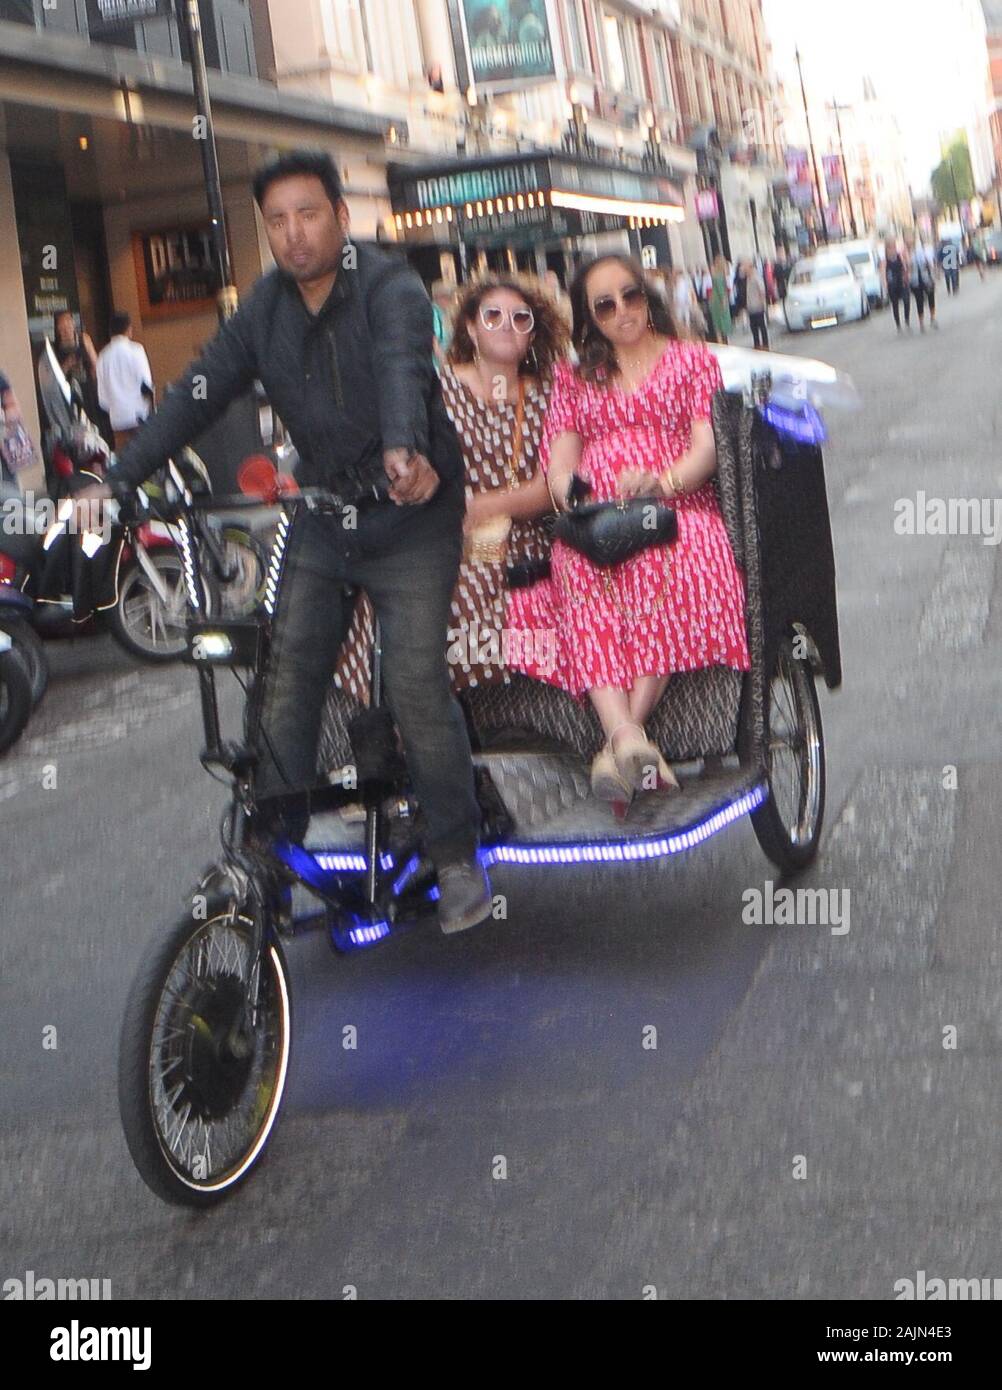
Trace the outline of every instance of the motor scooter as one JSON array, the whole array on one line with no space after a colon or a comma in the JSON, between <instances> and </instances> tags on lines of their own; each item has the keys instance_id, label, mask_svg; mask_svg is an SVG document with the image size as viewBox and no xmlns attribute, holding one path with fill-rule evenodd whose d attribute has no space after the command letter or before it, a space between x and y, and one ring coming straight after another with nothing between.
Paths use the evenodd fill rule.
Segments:
<instances>
[{"instance_id":1,"label":"motor scooter","mask_svg":"<svg viewBox=\"0 0 1002 1390\"><path fill-rule=\"evenodd\" d=\"M48 427L45 441L50 490L44 495L6 498L4 524L0 531L0 586L9 605L20 604L20 616L39 637L68 637L99 631L104 620L118 643L131 654L152 662L171 660L184 653L186 640L184 575L174 527L159 518L103 526L98 530L80 532L72 495L91 483L103 480L111 459L110 449L87 416L80 397L63 372L47 339L38 362L38 381ZM248 528L218 519L203 537L212 611L238 618L252 613L264 589L265 553ZM194 451L185 450L186 465L197 478L197 491L212 493L208 472ZM153 480L145 486L147 495L162 497L164 483Z\"/></svg>"}]
</instances>

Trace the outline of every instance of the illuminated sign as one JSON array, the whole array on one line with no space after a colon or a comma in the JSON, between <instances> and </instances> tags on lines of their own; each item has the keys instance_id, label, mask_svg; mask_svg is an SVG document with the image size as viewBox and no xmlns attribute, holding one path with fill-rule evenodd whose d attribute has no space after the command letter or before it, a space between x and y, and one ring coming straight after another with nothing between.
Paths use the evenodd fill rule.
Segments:
<instances>
[{"instance_id":1,"label":"illuminated sign","mask_svg":"<svg viewBox=\"0 0 1002 1390\"><path fill-rule=\"evenodd\" d=\"M470 201L496 198L501 195L524 193L538 188L547 181L545 163L527 162L518 164L484 167L419 179L413 182L413 195L407 199L408 203L423 209L451 205L455 206Z\"/></svg>"}]
</instances>

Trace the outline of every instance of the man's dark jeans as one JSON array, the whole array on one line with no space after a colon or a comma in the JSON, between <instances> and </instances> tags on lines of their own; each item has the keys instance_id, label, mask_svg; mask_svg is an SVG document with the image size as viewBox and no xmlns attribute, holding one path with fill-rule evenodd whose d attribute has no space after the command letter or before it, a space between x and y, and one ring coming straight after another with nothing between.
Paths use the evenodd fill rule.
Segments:
<instances>
[{"instance_id":1,"label":"man's dark jeans","mask_svg":"<svg viewBox=\"0 0 1002 1390\"><path fill-rule=\"evenodd\" d=\"M427 848L437 867L472 857L478 845L480 817L474 786L470 744L462 712L451 692L446 656L450 603L457 578L462 544L462 513L446 499L435 498L423 517L391 515L399 510L390 501L359 506L356 529L345 528L339 515L315 516L301 509L293 526L274 619L271 651L264 687L262 721L268 740L263 740L259 789L266 794L314 786L322 713L339 651L350 625L354 600L346 585L358 585L366 590L381 626L384 695L400 732L411 780L424 815Z\"/></svg>"}]
</instances>

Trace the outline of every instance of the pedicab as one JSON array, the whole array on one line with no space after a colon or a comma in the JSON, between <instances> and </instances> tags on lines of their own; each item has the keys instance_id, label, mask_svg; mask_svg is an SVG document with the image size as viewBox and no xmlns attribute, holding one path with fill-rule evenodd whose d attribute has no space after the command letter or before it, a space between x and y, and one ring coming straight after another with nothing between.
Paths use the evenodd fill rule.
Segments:
<instances>
[{"instance_id":1,"label":"pedicab","mask_svg":"<svg viewBox=\"0 0 1002 1390\"><path fill-rule=\"evenodd\" d=\"M219 859L198 879L183 917L155 940L133 984L122 1027L119 1068L120 1111L131 1156L147 1185L165 1201L196 1207L211 1205L234 1191L253 1172L274 1130L287 1084L293 1016L287 953L296 934L321 929L337 954L372 947L407 926L435 920L435 868L424 849L421 816L383 697L378 623L371 658L369 706L361 708L333 689L325 713L316 786L306 791L266 797L257 793L261 678L295 509L338 510L339 498L275 477L269 499L279 510L262 611L252 619L220 620L206 612L198 542L208 511L240 501L199 496L196 482L172 464L171 520L179 540L190 604L188 658L197 671L205 736L202 765L231 783ZM834 562L821 446L826 438L821 408L855 403L853 383L822 363L719 347L725 385L712 404L718 459L716 484L728 535L746 584L750 672L716 668L673 677L646 728L678 775L679 791L640 793L619 819L590 793L589 764L605 737L591 708L555 687L524 677L464 694L482 816L481 855L485 866L508 865L529 874L575 866L648 862L692 850L747 815L766 857L784 874L804 869L817 854L825 807L825 752L817 680L833 690L842 682ZM217 667L248 673L242 730L224 739L216 688ZM283 841L260 832L277 811L312 816L305 843Z\"/></svg>"}]
</instances>

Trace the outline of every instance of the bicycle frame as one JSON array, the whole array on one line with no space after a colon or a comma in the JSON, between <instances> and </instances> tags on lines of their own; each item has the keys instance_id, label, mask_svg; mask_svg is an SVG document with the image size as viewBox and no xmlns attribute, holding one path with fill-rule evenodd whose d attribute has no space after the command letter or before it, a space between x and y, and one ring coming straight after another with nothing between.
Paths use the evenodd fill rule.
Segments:
<instances>
[{"instance_id":1,"label":"bicycle frame","mask_svg":"<svg viewBox=\"0 0 1002 1390\"><path fill-rule=\"evenodd\" d=\"M205 744L200 760L206 769L220 768L232 777L233 797L223 838L224 861L236 886L245 892L258 885L264 914L283 934L297 931L289 909L292 882L298 882L323 903L334 946L343 950L376 942L401 922L435 911L434 867L419 853L417 832L411 830L390 850L385 802L397 794L401 822L410 815L404 782L380 771L360 777L357 785L336 784L261 796L256 783L265 732L262 726L263 680L269 657L271 630L296 511L303 507L316 514L338 514L343 506L340 497L321 489L310 489L278 499L280 517L268 567L263 616L256 619L218 620L205 616L205 591L199 543L205 533L201 512L262 505L260 498L236 497L194 500L186 489L180 503L181 516L175 527L191 608L187 661L197 667ZM264 810L281 813L335 811L360 801L365 809L364 849L360 852L313 853L300 844L278 838L264 847L254 834ZM217 666L250 668L253 678L245 706L245 737L241 743L223 738L215 676ZM382 655L378 626L372 655L370 711L382 711Z\"/></svg>"}]
</instances>

